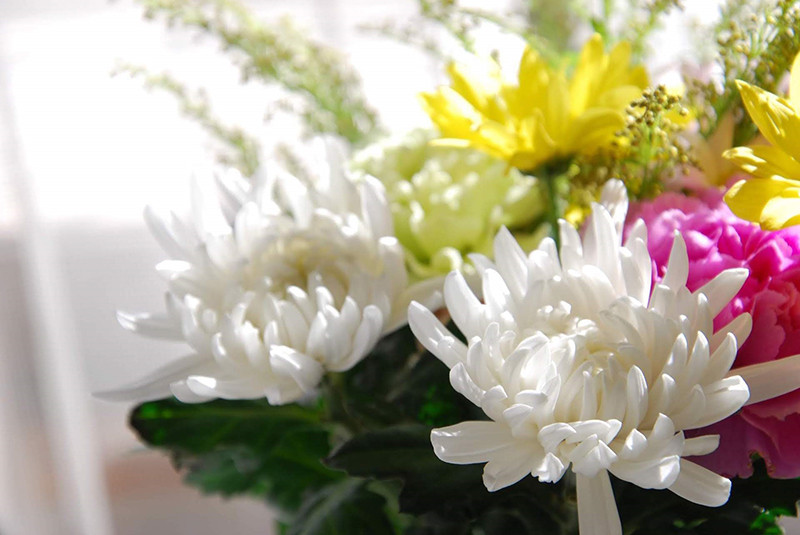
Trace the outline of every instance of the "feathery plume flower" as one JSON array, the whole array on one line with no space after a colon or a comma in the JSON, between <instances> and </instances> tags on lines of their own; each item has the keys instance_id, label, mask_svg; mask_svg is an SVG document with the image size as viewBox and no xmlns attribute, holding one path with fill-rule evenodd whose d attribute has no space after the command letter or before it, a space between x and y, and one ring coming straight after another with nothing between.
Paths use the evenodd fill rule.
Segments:
<instances>
[{"instance_id":1,"label":"feathery plume flower","mask_svg":"<svg viewBox=\"0 0 800 535\"><path fill-rule=\"evenodd\" d=\"M616 535L622 532L608 473L644 488L667 489L694 503L719 507L729 499L730 481L684 458L709 453L718 447L717 435L686 438L684 431L710 425L734 413L748 401L755 402L792 390L779 363L796 365L798 358L729 371L739 345L746 339L752 319L746 313L715 330L712 320L740 289L748 273L743 269L725 270L693 293L686 288L688 264L685 241L676 234L663 280L651 286L651 259L646 246L646 225L637 222L623 246L622 228L628 206L624 186L615 179L604 187L601 205L595 204L583 237L562 221L560 255L550 238L526 257L508 232L501 230L496 238L494 263L477 254L473 258L482 276L483 303L476 297L459 272L450 273L445 284L445 302L454 322L467 340L466 344L450 333L425 306L413 302L408 315L412 330L425 347L450 367L451 386L484 410L490 420L465 422L431 432L435 454L444 461L458 464L485 463L484 482L489 491L509 486L530 474L543 482L557 482L569 467L576 474L579 524L581 534Z\"/></svg>"},{"instance_id":2,"label":"feathery plume flower","mask_svg":"<svg viewBox=\"0 0 800 535\"><path fill-rule=\"evenodd\" d=\"M800 351L800 226L769 232L734 216L722 200L722 192L708 189L700 198L689 198L676 193L667 193L649 202L641 203L633 209L635 216L644 220L648 229L648 247L655 266L654 279L659 282L665 271L672 237L677 229L685 238L689 262L688 288L695 291L724 269L747 268L749 275L741 290L721 311L715 320L717 325L727 323L743 312L750 313L754 319L751 334L741 346L733 363L734 368L786 358ZM753 474L752 454L757 453L765 462L771 477L800 478L800 390L756 404L750 405L721 422L694 432L720 434L720 447L712 453L697 459L698 463L722 475L747 477Z\"/></svg>"},{"instance_id":3,"label":"feathery plume flower","mask_svg":"<svg viewBox=\"0 0 800 535\"><path fill-rule=\"evenodd\" d=\"M800 224L800 149L796 143L800 135L800 54L795 58L791 71L791 82L789 100L785 99L742 81L737 82L742 99L751 118L765 138L770 142L771 146L737 147L728 151L723 155L754 178L735 183L724 197L734 214L743 219L759 223L765 229L774 230Z\"/></svg>"},{"instance_id":4,"label":"feathery plume flower","mask_svg":"<svg viewBox=\"0 0 800 535\"><path fill-rule=\"evenodd\" d=\"M528 172L551 160L579 153L589 153L611 142L615 132L625 125L625 109L649 83L644 67L631 65L630 43L621 42L606 55L602 38L596 34L583 47L576 68L569 78L565 72L554 69L530 47L525 48L519 67L517 85L503 81L499 66L492 64L488 72L472 72L462 65L452 63L448 69L452 85L440 87L436 92L422 94L423 106L444 137L443 143L458 146L471 146L506 162L511 166Z\"/></svg>"},{"instance_id":5,"label":"feathery plume flower","mask_svg":"<svg viewBox=\"0 0 800 535\"><path fill-rule=\"evenodd\" d=\"M158 241L171 257L157 267L168 281L167 314L118 315L122 325L141 334L189 342L192 354L128 388L104 394L111 399L154 399L173 394L183 402L200 402L215 398L242 399L266 397L271 404L291 403L314 391L326 371L348 370L367 355L382 334L405 323L407 305L414 296L435 300L437 280L408 288L402 248L393 235L391 218L380 181L367 177L357 184L341 173L339 166L322 166L316 184L305 184L285 173L269 173L253 186L234 171L222 177L218 203L208 202L197 188L194 193L193 220L187 223L172 215L161 219L148 209L144 216Z\"/></svg>"},{"instance_id":6,"label":"feathery plume flower","mask_svg":"<svg viewBox=\"0 0 800 535\"><path fill-rule=\"evenodd\" d=\"M387 189L396 236L405 249L407 264L412 274L419 279L445 275L452 270L471 267L464 260L465 255L472 252L490 255L493 237L502 225L508 227L528 251L536 246L541 238L541 234L530 230L531 223L542 214L544 209L537 180L514 169L508 169L505 163L475 150L431 145L434 133L418 129L400 140L374 144L354 156L352 167L379 178Z\"/></svg>"}]
</instances>

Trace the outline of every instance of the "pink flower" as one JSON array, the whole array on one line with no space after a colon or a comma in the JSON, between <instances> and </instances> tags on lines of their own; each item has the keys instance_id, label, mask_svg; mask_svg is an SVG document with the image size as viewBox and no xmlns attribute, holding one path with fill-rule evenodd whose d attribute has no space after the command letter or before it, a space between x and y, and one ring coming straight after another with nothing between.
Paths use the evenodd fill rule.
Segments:
<instances>
[{"instance_id":1,"label":"pink flower","mask_svg":"<svg viewBox=\"0 0 800 535\"><path fill-rule=\"evenodd\" d=\"M725 268L746 267L751 273L738 295L723 309L715 320L715 329L744 312L751 312L753 319L752 333L737 354L733 368L778 359L800 353L800 226L774 232L767 232L734 216L722 201L722 192L708 189L697 198L691 198L675 193L666 193L654 200L633 206L628 220L644 219L648 227L648 247L654 263L653 275L656 282L663 276L675 230L681 233L686 242L690 264L688 286L691 291L697 289ZM721 436L720 447L713 453L693 460L726 477L747 477L752 475L751 455L755 453L764 458L771 477L800 478L800 389L780 397L745 407L739 413L696 433L701 434L715 433Z\"/></svg>"}]
</instances>

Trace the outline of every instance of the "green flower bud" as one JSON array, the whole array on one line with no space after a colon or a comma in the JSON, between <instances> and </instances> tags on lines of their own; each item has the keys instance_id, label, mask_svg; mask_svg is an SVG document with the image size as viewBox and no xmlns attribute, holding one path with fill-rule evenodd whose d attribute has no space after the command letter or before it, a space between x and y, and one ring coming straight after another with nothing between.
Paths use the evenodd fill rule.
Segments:
<instances>
[{"instance_id":1,"label":"green flower bud","mask_svg":"<svg viewBox=\"0 0 800 535\"><path fill-rule=\"evenodd\" d=\"M475 252L490 255L494 236L502 225L508 227L522 244L532 250L544 235L544 230L537 230L537 222L545 211L537 179L522 174L502 161L472 149L437 146L430 143L436 137L433 132L417 130L400 140L391 140L373 145L356 154L352 162L354 171L372 175L382 181L386 188L392 211L396 235L406 251L407 264L413 276L420 279L444 274L454 269L472 269L470 264L465 262L465 255Z\"/></svg>"}]
</instances>

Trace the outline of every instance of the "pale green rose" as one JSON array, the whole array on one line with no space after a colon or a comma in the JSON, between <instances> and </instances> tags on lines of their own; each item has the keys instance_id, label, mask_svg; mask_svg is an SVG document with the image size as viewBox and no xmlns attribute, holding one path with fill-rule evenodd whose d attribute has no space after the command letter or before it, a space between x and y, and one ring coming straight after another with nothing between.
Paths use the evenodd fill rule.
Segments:
<instances>
[{"instance_id":1,"label":"pale green rose","mask_svg":"<svg viewBox=\"0 0 800 535\"><path fill-rule=\"evenodd\" d=\"M534 229L544 209L536 179L522 174L505 163L475 150L431 145L434 133L426 131L414 131L405 138L372 145L354 156L352 163L353 170L375 176L385 184L389 198L397 237L406 250L407 263L413 276L423 278L444 274L454 269L470 269L464 257L473 252L489 255L492 249L492 240L501 226L507 226L525 247L533 249L545 233Z\"/></svg>"}]
</instances>

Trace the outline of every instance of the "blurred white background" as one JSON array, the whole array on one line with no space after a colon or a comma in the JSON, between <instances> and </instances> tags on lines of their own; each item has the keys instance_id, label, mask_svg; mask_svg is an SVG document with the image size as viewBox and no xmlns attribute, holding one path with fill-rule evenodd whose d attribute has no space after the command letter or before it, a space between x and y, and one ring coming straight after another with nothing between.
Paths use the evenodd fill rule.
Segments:
<instances>
[{"instance_id":1,"label":"blurred white background","mask_svg":"<svg viewBox=\"0 0 800 535\"><path fill-rule=\"evenodd\" d=\"M237 71L217 50L216 42L141 19L141 9L129 0L0 0L0 339L0 535L271 534L271 516L264 505L255 501L208 498L185 486L162 454L142 449L126 426L127 406L95 401L88 393L120 385L183 353L183 347L138 338L116 325L115 310L161 310L164 287L152 267L163 257L140 219L144 205L182 206L191 174L209 165L209 143L197 126L181 118L171 97L144 91L139 81L108 75L119 59L171 72L192 86L206 86L218 107L230 120L258 129L267 102L261 88L237 86ZM426 57L404 46L356 31L359 23L406 18L417 10L413 0L251 0L247 3L267 19L286 13L320 38L344 50L363 77L365 93L391 130L400 131L426 123L415 96L420 90L432 88L440 77ZM687 30L675 21L660 38L676 58L687 49ZM701 17L712 16L715 1L692 3ZM260 133L266 137L286 135L274 130Z\"/></svg>"}]
</instances>

